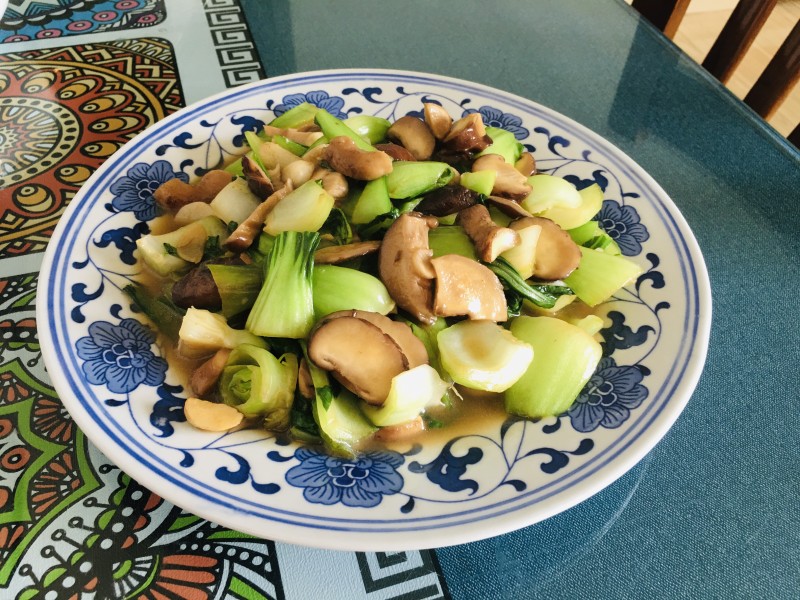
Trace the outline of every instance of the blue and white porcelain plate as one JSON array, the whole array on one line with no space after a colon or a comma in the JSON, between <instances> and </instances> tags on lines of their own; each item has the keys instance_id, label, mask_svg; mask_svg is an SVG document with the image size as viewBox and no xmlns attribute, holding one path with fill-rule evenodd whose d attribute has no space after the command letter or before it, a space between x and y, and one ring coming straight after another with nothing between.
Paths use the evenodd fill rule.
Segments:
<instances>
[{"instance_id":1,"label":"blue and white porcelain plate","mask_svg":"<svg viewBox=\"0 0 800 600\"><path fill-rule=\"evenodd\" d=\"M660 440L685 406L697 382L706 356L711 316L710 288L703 259L691 231L667 195L641 168L611 144L566 117L526 99L488 87L435 75L383 70L346 70L305 73L273 78L225 92L177 112L136 137L103 165L72 201L49 246L40 278L37 312L40 340L48 371L63 402L85 433L109 458L139 482L191 512L234 529L277 540L340 550L394 550L451 545L499 534L551 517L596 493L630 469ZM474 431L442 432L434 441L366 454L354 461L329 457L310 447L282 442L265 431L249 430L221 435L197 431L185 422L182 408L187 383L166 363L157 335L121 290L140 273L134 245L156 213L151 193L168 178L190 179L242 152L243 132L255 129L300 102L309 101L340 117L371 113L393 120L410 113L418 114L425 100L441 103L455 118L477 110L486 123L506 128L533 151L540 170L564 176L580 187L598 182L606 196L598 220L626 255L643 266L643 275L601 308L607 327L602 331L604 359L569 412L537 422L515 419L483 422Z\"/></svg>"}]
</instances>

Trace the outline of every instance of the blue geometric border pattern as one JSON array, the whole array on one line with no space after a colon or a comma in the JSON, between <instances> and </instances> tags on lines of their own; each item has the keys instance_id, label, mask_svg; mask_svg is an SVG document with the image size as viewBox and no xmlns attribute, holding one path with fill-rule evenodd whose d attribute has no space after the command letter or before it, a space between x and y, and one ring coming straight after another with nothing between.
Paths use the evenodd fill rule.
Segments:
<instances>
[{"instance_id":1,"label":"blue geometric border pattern","mask_svg":"<svg viewBox=\"0 0 800 600\"><path fill-rule=\"evenodd\" d=\"M415 600L419 599L442 600L450 600L450 595L434 550L424 550L420 551L402 552L355 553L367 598L391 598L399 600Z\"/></svg>"},{"instance_id":2,"label":"blue geometric border pattern","mask_svg":"<svg viewBox=\"0 0 800 600\"><path fill-rule=\"evenodd\" d=\"M221 70L228 88L262 79L266 76L245 19L244 13L238 0L203 0L203 6L212 37L212 41L215 49Z\"/></svg>"}]
</instances>

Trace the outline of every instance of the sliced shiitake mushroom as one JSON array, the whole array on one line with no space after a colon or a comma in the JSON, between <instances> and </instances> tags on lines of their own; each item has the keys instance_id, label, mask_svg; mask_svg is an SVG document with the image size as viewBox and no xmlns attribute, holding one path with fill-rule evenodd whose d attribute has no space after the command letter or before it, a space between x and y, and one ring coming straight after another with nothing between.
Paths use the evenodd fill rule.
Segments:
<instances>
[{"instance_id":1,"label":"sliced shiitake mushroom","mask_svg":"<svg viewBox=\"0 0 800 600\"><path fill-rule=\"evenodd\" d=\"M573 241L568 232L549 219L542 217L530 217L542 228L536 247L533 276L543 280L558 280L563 279L579 266L581 258L581 253L577 244Z\"/></svg>"},{"instance_id":2,"label":"sliced shiitake mushroom","mask_svg":"<svg viewBox=\"0 0 800 600\"><path fill-rule=\"evenodd\" d=\"M314 260L316 264L338 264L356 258L361 257L376 251L381 247L381 242L376 240L366 240L342 245L330 246L317 250L314 255Z\"/></svg>"},{"instance_id":3,"label":"sliced shiitake mushroom","mask_svg":"<svg viewBox=\"0 0 800 600\"><path fill-rule=\"evenodd\" d=\"M436 274L436 289L434 301L434 312L440 316L467 316L471 319L486 319L498 322L507 321L507 304L502 287L496 275L489 269L480 263L459 255L450 254L434 258L431 262Z\"/></svg>"},{"instance_id":4,"label":"sliced shiitake mushroom","mask_svg":"<svg viewBox=\"0 0 800 600\"><path fill-rule=\"evenodd\" d=\"M241 159L242 170L250 190L259 200L263 200L272 194L275 190L272 182L267 174L256 162L245 155Z\"/></svg>"},{"instance_id":5,"label":"sliced shiitake mushroom","mask_svg":"<svg viewBox=\"0 0 800 600\"><path fill-rule=\"evenodd\" d=\"M418 118L410 115L406 115L396 120L389 128L386 134L389 139L398 143L409 151L417 162L427 160L431 157L435 147L436 139L426 123Z\"/></svg>"},{"instance_id":6,"label":"sliced shiitake mushroom","mask_svg":"<svg viewBox=\"0 0 800 600\"><path fill-rule=\"evenodd\" d=\"M306 146L310 146L316 142L319 138L323 137L323 133L320 131L304 131L292 128L280 128L269 125L265 125L262 132L269 136L279 135L299 144Z\"/></svg>"},{"instance_id":7,"label":"sliced shiitake mushroom","mask_svg":"<svg viewBox=\"0 0 800 600\"><path fill-rule=\"evenodd\" d=\"M332 196L338 201L344 198L349 193L349 185L345 176L338 172L322 167L317 167L313 172L309 179L319 180L324 190Z\"/></svg>"},{"instance_id":8,"label":"sliced shiitake mushroom","mask_svg":"<svg viewBox=\"0 0 800 600\"><path fill-rule=\"evenodd\" d=\"M430 324L437 320L433 310L433 281L435 273L430 263L433 254L428 245L428 231L437 224L434 218L422 216L418 213L407 213L399 217L388 229L383 239L379 256L379 270L380 278L397 304L413 316L417 321Z\"/></svg>"},{"instance_id":9,"label":"sliced shiitake mushroom","mask_svg":"<svg viewBox=\"0 0 800 600\"><path fill-rule=\"evenodd\" d=\"M523 175L523 176L528 177L536 173L536 164L533 155L529 152L523 152L514 165L515 169Z\"/></svg>"},{"instance_id":10,"label":"sliced shiitake mushroom","mask_svg":"<svg viewBox=\"0 0 800 600\"><path fill-rule=\"evenodd\" d=\"M359 180L370 181L386 175L392 171L392 158L387 154L380 151L364 151L358 148L353 140L345 136L338 136L329 141L325 154L325 158L334 170L348 177Z\"/></svg>"},{"instance_id":11,"label":"sliced shiitake mushroom","mask_svg":"<svg viewBox=\"0 0 800 600\"><path fill-rule=\"evenodd\" d=\"M472 240L479 258L485 262L492 262L503 252L512 248L519 244L520 239L518 232L506 227L501 227L494 223L487 208L480 204L476 204L459 212L456 222L462 226L465 232Z\"/></svg>"},{"instance_id":12,"label":"sliced shiitake mushroom","mask_svg":"<svg viewBox=\"0 0 800 600\"><path fill-rule=\"evenodd\" d=\"M211 392L215 387L232 351L226 348L222 348L216 352L213 356L204 362L196 369L192 373L190 379L190 387L197 396L205 396Z\"/></svg>"},{"instance_id":13,"label":"sliced shiitake mushroom","mask_svg":"<svg viewBox=\"0 0 800 600\"><path fill-rule=\"evenodd\" d=\"M506 162L501 156L494 154L490 154L479 157L473 164L472 171L490 170L496 172L496 178L491 194L516 200L521 200L528 196L532 189L525 176L520 173L514 166Z\"/></svg>"},{"instance_id":14,"label":"sliced shiitake mushroom","mask_svg":"<svg viewBox=\"0 0 800 600\"><path fill-rule=\"evenodd\" d=\"M434 103L424 103L424 118L426 123L434 136L438 140L443 140L450 131L452 124L452 118L449 114L446 109L439 105Z\"/></svg>"},{"instance_id":15,"label":"sliced shiitake mushroom","mask_svg":"<svg viewBox=\"0 0 800 600\"><path fill-rule=\"evenodd\" d=\"M155 201L162 207L171 212L175 213L182 207L193 202L209 202L234 178L231 174L222 170L210 170L195 184L189 184L177 178L170 179L159 186L153 194Z\"/></svg>"},{"instance_id":16,"label":"sliced shiitake mushroom","mask_svg":"<svg viewBox=\"0 0 800 600\"><path fill-rule=\"evenodd\" d=\"M406 358L397 342L375 325L363 319L350 316L343 316L336 318L323 320L311 333L308 343L309 358L320 368L330 371L334 377L348 389L370 404L381 405L389 394L393 377L408 369L408 363Z\"/></svg>"},{"instance_id":17,"label":"sliced shiitake mushroom","mask_svg":"<svg viewBox=\"0 0 800 600\"><path fill-rule=\"evenodd\" d=\"M284 186L275 192L260 204L256 208L229 236L224 243L227 248L235 252L242 252L250 246L261 231L267 216L278 203L281 200L294 189L291 182L287 182Z\"/></svg>"},{"instance_id":18,"label":"sliced shiitake mushroom","mask_svg":"<svg viewBox=\"0 0 800 600\"><path fill-rule=\"evenodd\" d=\"M408 325L393 320L387 316L375 312L354 309L334 312L326 316L324 320L343 317L353 317L366 320L382 330L385 334L390 336L397 343L404 355L410 369L429 362L427 351L423 343L413 333Z\"/></svg>"},{"instance_id":19,"label":"sliced shiitake mushroom","mask_svg":"<svg viewBox=\"0 0 800 600\"><path fill-rule=\"evenodd\" d=\"M460 185L448 185L437 189L425 195L422 200L414 209L420 213L438 217L442 217L453 214L476 204L479 194L471 190Z\"/></svg>"},{"instance_id":20,"label":"sliced shiitake mushroom","mask_svg":"<svg viewBox=\"0 0 800 600\"><path fill-rule=\"evenodd\" d=\"M301 358L299 363L297 389L304 398L311 399L315 398L315 390L313 382L307 362L305 358Z\"/></svg>"},{"instance_id":21,"label":"sliced shiitake mushroom","mask_svg":"<svg viewBox=\"0 0 800 600\"><path fill-rule=\"evenodd\" d=\"M401 145L393 143L381 143L374 146L377 150L383 151L396 161L412 161L416 160L412 153Z\"/></svg>"},{"instance_id":22,"label":"sliced shiitake mushroom","mask_svg":"<svg viewBox=\"0 0 800 600\"><path fill-rule=\"evenodd\" d=\"M374 438L379 441L387 443L405 440L418 434L425 430L425 426L422 416L419 416L414 419L395 425L386 426L382 427L374 434Z\"/></svg>"},{"instance_id":23,"label":"sliced shiitake mushroom","mask_svg":"<svg viewBox=\"0 0 800 600\"><path fill-rule=\"evenodd\" d=\"M499 196L488 196L487 201L503 213L515 219L518 218L523 218L533 216L529 212L522 207L518 202L507 198L503 198Z\"/></svg>"},{"instance_id":24,"label":"sliced shiitake mushroom","mask_svg":"<svg viewBox=\"0 0 800 600\"><path fill-rule=\"evenodd\" d=\"M486 133L485 127L480 113L470 113L457 121L451 126L450 130L442 141L443 147L452 152L478 152L486 148L492 144L492 140Z\"/></svg>"},{"instance_id":25,"label":"sliced shiitake mushroom","mask_svg":"<svg viewBox=\"0 0 800 600\"><path fill-rule=\"evenodd\" d=\"M222 302L216 284L211 273L206 264L200 264L192 269L176 282L172 289L172 300L177 307L188 308L192 307L209 310L215 312L221 310ZM203 391L197 393L203 396Z\"/></svg>"}]
</instances>

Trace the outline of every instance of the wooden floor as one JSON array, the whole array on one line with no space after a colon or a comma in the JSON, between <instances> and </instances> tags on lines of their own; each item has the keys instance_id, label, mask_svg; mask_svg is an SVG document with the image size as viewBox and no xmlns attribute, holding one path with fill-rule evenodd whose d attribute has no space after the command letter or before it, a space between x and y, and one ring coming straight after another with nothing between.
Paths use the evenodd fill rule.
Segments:
<instances>
[{"instance_id":1,"label":"wooden floor","mask_svg":"<svg viewBox=\"0 0 800 600\"><path fill-rule=\"evenodd\" d=\"M800 0L780 0L778 4L742 62L728 83L729 89L740 98L744 97L794 25L800 18ZM723 5L735 5L735 2L718 2L722 5L722 10L706 10L690 7L674 39L675 43L694 60L701 62L724 25L732 9ZM788 135L800 121L800 83L790 94L769 122L783 135Z\"/></svg>"}]
</instances>

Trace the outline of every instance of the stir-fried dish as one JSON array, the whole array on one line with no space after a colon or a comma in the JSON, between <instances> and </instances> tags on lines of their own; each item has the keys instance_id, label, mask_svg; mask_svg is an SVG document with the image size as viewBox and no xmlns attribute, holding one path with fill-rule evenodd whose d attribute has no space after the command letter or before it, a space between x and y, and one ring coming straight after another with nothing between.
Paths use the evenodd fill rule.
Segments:
<instances>
[{"instance_id":1,"label":"stir-fried dish","mask_svg":"<svg viewBox=\"0 0 800 600\"><path fill-rule=\"evenodd\" d=\"M153 196L163 211L136 245L149 282L125 289L191 369L185 419L199 429L222 432L250 425L284 433L302 442L323 444L334 454L353 454L365 443L402 439L445 425L471 402L471 392L488 393L511 414L531 418L559 415L571 406L602 358L597 336L603 320L590 311L641 273L639 265L621 256L618 247L593 219L604 201L597 184L579 190L564 178L537 172L534 158L509 131L484 125L479 112L454 120L439 104L425 103L422 117L407 115L394 122L364 114L342 120L311 104L301 104L277 117L260 131L245 133L249 151L224 169L209 171L191 185L177 178L161 185Z\"/></svg>"}]
</instances>

